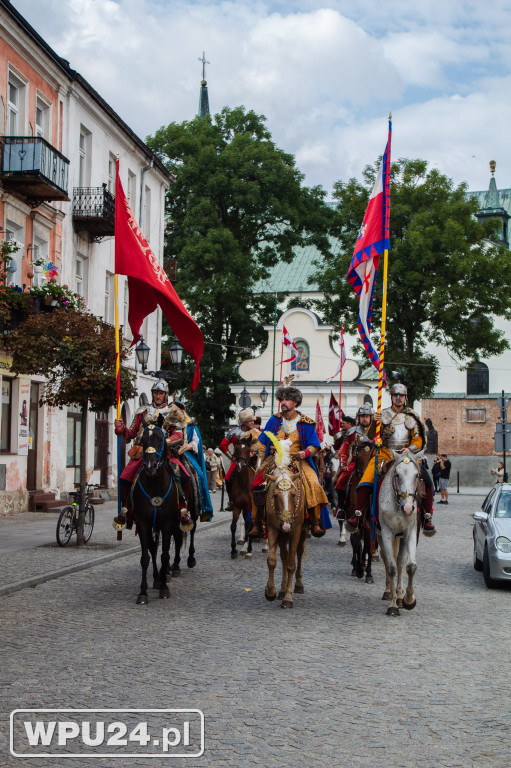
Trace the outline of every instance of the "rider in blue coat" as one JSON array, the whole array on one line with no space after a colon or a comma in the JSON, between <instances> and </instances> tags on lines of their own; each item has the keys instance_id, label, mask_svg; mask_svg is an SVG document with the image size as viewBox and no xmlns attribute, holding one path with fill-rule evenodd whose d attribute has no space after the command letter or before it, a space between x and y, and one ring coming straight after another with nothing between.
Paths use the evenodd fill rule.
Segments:
<instances>
[{"instance_id":1,"label":"rider in blue coat","mask_svg":"<svg viewBox=\"0 0 511 768\"><path fill-rule=\"evenodd\" d=\"M210 496L207 479L207 474L204 457L201 435L195 420L191 420L186 427L189 449L184 453L195 470L198 479L201 503L201 510L200 521L210 521L213 516L213 508Z\"/></svg>"}]
</instances>

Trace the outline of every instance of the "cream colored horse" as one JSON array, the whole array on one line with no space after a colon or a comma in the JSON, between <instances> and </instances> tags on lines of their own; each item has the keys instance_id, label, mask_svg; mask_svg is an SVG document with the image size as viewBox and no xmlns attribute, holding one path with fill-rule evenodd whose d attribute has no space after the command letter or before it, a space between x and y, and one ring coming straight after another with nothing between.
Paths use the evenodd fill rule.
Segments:
<instances>
[{"instance_id":1,"label":"cream colored horse","mask_svg":"<svg viewBox=\"0 0 511 768\"><path fill-rule=\"evenodd\" d=\"M279 441L271 435L277 452L275 458L276 468L265 476L269 483L266 498L266 514L269 552L267 560L269 575L264 596L270 601L276 600L277 595L274 582L274 573L277 559L276 555L277 545L279 546L283 572L281 587L278 598L282 600L281 608L293 608L292 588L295 575L295 593L304 593L301 566L306 537L304 504L305 502L304 491L300 472L292 472L289 466L291 462L289 450L291 444L289 440Z\"/></svg>"}]
</instances>

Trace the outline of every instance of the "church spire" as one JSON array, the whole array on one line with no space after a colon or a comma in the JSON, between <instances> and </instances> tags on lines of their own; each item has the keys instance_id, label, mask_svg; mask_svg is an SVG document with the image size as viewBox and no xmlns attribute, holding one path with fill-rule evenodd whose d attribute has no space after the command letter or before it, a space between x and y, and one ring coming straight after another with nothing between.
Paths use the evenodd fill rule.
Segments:
<instances>
[{"instance_id":1,"label":"church spire","mask_svg":"<svg viewBox=\"0 0 511 768\"><path fill-rule=\"evenodd\" d=\"M500 208L499 194L494 176L496 167L496 162L492 160L490 164L491 177L488 191L486 195L484 209L495 209Z\"/></svg>"},{"instance_id":2,"label":"church spire","mask_svg":"<svg viewBox=\"0 0 511 768\"><path fill-rule=\"evenodd\" d=\"M205 78L205 72L206 64L211 63L206 60L204 51L202 57L198 59L202 64L202 77L200 94L199 101L199 108L198 113L199 117L203 118L210 114L208 92L207 86L207 82Z\"/></svg>"}]
</instances>

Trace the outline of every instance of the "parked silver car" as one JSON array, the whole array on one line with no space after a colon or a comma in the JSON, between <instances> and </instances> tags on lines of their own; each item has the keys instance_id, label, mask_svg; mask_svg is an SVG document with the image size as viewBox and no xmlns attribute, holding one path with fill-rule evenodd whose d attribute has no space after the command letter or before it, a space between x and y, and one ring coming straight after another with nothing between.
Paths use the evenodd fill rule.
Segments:
<instances>
[{"instance_id":1,"label":"parked silver car","mask_svg":"<svg viewBox=\"0 0 511 768\"><path fill-rule=\"evenodd\" d=\"M474 543L473 563L475 570L482 571L485 583L488 588L493 588L501 581L511 581L511 483L495 485L484 500L481 510L474 513L473 539Z\"/></svg>"}]
</instances>

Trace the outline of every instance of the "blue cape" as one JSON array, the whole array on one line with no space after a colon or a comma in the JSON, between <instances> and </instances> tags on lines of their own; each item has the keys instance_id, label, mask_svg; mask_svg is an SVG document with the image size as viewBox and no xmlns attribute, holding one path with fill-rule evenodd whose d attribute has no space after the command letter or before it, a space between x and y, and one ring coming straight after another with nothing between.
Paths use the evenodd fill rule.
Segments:
<instances>
[{"instance_id":1,"label":"blue cape","mask_svg":"<svg viewBox=\"0 0 511 768\"><path fill-rule=\"evenodd\" d=\"M213 516L213 508L209 492L207 480L207 475L204 457L202 441L199 429L195 424L187 425L187 438L190 443L195 432L198 437L198 451L197 456L192 449L184 452L197 474L201 500L202 514L211 513L211 519Z\"/></svg>"}]
</instances>

